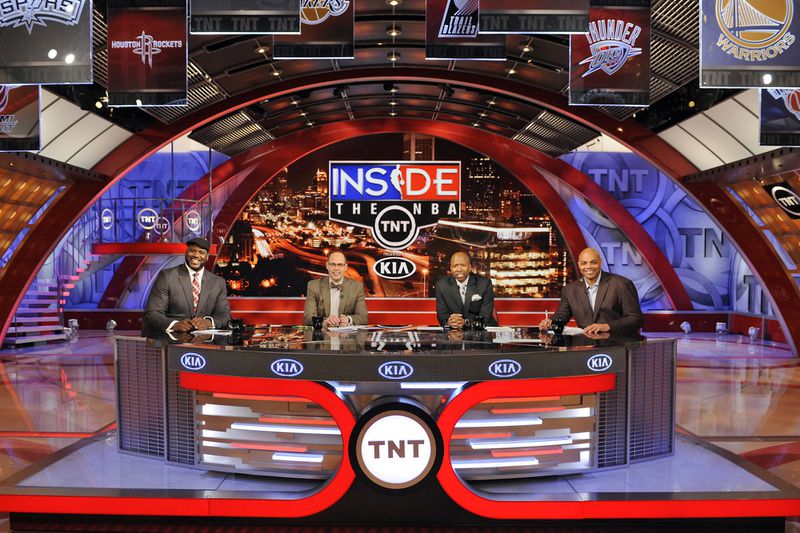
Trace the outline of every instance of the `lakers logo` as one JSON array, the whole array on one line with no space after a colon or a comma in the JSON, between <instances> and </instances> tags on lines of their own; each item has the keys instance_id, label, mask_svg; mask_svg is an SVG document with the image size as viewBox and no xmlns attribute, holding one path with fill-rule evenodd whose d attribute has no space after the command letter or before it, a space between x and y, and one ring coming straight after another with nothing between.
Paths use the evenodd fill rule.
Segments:
<instances>
[{"instance_id":1,"label":"lakers logo","mask_svg":"<svg viewBox=\"0 0 800 533\"><path fill-rule=\"evenodd\" d=\"M314 25L322 23L331 16L337 16L341 15L347 11L350 5L350 0L302 0L301 5L301 23L304 24Z\"/></svg>"},{"instance_id":2,"label":"lakers logo","mask_svg":"<svg viewBox=\"0 0 800 533\"><path fill-rule=\"evenodd\" d=\"M717 0L715 9L717 22L721 33L716 44L725 52L743 61L752 62L766 61L776 57L788 49L795 42L795 36L788 31L793 19L793 0Z\"/></svg>"}]
</instances>

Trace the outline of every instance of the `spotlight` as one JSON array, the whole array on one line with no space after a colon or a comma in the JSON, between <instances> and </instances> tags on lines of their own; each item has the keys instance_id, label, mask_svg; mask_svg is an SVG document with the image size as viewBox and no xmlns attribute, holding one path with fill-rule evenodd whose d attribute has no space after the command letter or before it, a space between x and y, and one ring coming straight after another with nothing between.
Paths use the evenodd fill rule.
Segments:
<instances>
[{"instance_id":1,"label":"spotlight","mask_svg":"<svg viewBox=\"0 0 800 533\"><path fill-rule=\"evenodd\" d=\"M260 54L264 54L268 51L268 47L261 45L260 45L255 48L255 53Z\"/></svg>"},{"instance_id":2,"label":"spotlight","mask_svg":"<svg viewBox=\"0 0 800 533\"><path fill-rule=\"evenodd\" d=\"M66 55L64 61L68 64L72 64L75 60L75 55L71 53Z\"/></svg>"},{"instance_id":3,"label":"spotlight","mask_svg":"<svg viewBox=\"0 0 800 533\"><path fill-rule=\"evenodd\" d=\"M393 100L389 102L390 106L394 106L393 107L397 105L397 102Z\"/></svg>"},{"instance_id":4,"label":"spotlight","mask_svg":"<svg viewBox=\"0 0 800 533\"><path fill-rule=\"evenodd\" d=\"M59 52L55 49L50 49L47 54L49 59L54 59L57 57L58 53Z\"/></svg>"},{"instance_id":5,"label":"spotlight","mask_svg":"<svg viewBox=\"0 0 800 533\"><path fill-rule=\"evenodd\" d=\"M273 67L272 75L276 77L277 77L281 76L282 72L282 70L278 69Z\"/></svg>"},{"instance_id":6,"label":"spotlight","mask_svg":"<svg viewBox=\"0 0 800 533\"><path fill-rule=\"evenodd\" d=\"M391 53L387 54L387 58L392 62L396 62L399 60L400 56L398 53L394 52L389 52Z\"/></svg>"},{"instance_id":7,"label":"spotlight","mask_svg":"<svg viewBox=\"0 0 800 533\"><path fill-rule=\"evenodd\" d=\"M689 102L687 104L689 108L694 108L696 106L696 102L693 100L689 100Z\"/></svg>"},{"instance_id":8,"label":"spotlight","mask_svg":"<svg viewBox=\"0 0 800 533\"><path fill-rule=\"evenodd\" d=\"M387 4L393 7L395 7L401 4L402 2L402 0L385 0Z\"/></svg>"},{"instance_id":9,"label":"spotlight","mask_svg":"<svg viewBox=\"0 0 800 533\"><path fill-rule=\"evenodd\" d=\"M473 123L472 124L473 127L477 127L481 124L479 122L475 122Z\"/></svg>"},{"instance_id":10,"label":"spotlight","mask_svg":"<svg viewBox=\"0 0 800 533\"><path fill-rule=\"evenodd\" d=\"M391 110L393 111L390 111L389 115L394 117L395 115L396 117L397 113L395 110Z\"/></svg>"},{"instance_id":11,"label":"spotlight","mask_svg":"<svg viewBox=\"0 0 800 533\"><path fill-rule=\"evenodd\" d=\"M519 45L520 49L523 53L527 53L532 52L533 48L530 43L531 42L524 41L526 42L523 42Z\"/></svg>"},{"instance_id":12,"label":"spotlight","mask_svg":"<svg viewBox=\"0 0 800 533\"><path fill-rule=\"evenodd\" d=\"M399 89L394 85L390 83L384 83L383 86L384 91L389 92L393 94L399 92Z\"/></svg>"},{"instance_id":13,"label":"spotlight","mask_svg":"<svg viewBox=\"0 0 800 533\"><path fill-rule=\"evenodd\" d=\"M772 75L768 73L766 74L764 74L762 78L763 82L765 85L769 85L772 83L773 79Z\"/></svg>"},{"instance_id":14,"label":"spotlight","mask_svg":"<svg viewBox=\"0 0 800 533\"><path fill-rule=\"evenodd\" d=\"M400 26L392 25L393 26L388 26L386 29L386 34L391 37L397 37L401 35L402 31Z\"/></svg>"},{"instance_id":15,"label":"spotlight","mask_svg":"<svg viewBox=\"0 0 800 533\"><path fill-rule=\"evenodd\" d=\"M508 72L509 75L512 75L516 73L516 71L513 67L509 69Z\"/></svg>"},{"instance_id":16,"label":"spotlight","mask_svg":"<svg viewBox=\"0 0 800 533\"><path fill-rule=\"evenodd\" d=\"M143 104L141 99L136 99L135 103L136 103L137 106L142 106Z\"/></svg>"},{"instance_id":17,"label":"spotlight","mask_svg":"<svg viewBox=\"0 0 800 533\"><path fill-rule=\"evenodd\" d=\"M99 100L95 102L95 107L98 109L102 109L103 105L103 103Z\"/></svg>"}]
</instances>

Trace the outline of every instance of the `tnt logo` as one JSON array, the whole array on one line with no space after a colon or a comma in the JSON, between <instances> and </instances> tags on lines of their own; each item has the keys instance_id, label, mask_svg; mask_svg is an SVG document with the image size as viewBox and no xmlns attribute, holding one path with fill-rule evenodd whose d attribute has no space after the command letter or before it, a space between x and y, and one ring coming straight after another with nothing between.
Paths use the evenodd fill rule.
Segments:
<instances>
[{"instance_id":1,"label":"tnt logo","mask_svg":"<svg viewBox=\"0 0 800 533\"><path fill-rule=\"evenodd\" d=\"M201 228L201 219L200 214L195 210L193 209L188 211L184 215L184 219L186 227L190 232L194 233L198 233Z\"/></svg>"},{"instance_id":2,"label":"tnt logo","mask_svg":"<svg viewBox=\"0 0 800 533\"><path fill-rule=\"evenodd\" d=\"M329 219L370 229L376 242L385 249L401 250L411 245L418 237L420 229L435 225L441 217L460 218L460 162L331 162L329 166Z\"/></svg>"},{"instance_id":3,"label":"tnt logo","mask_svg":"<svg viewBox=\"0 0 800 533\"><path fill-rule=\"evenodd\" d=\"M271 364L270 367L271 371L275 374L282 377L292 377L300 375L304 369L303 365L298 361L291 359L278 359Z\"/></svg>"},{"instance_id":4,"label":"tnt logo","mask_svg":"<svg viewBox=\"0 0 800 533\"><path fill-rule=\"evenodd\" d=\"M199 370L205 367L206 361L204 357L197 353L189 352L183 354L180 359L180 362L182 366L189 370Z\"/></svg>"},{"instance_id":5,"label":"tnt logo","mask_svg":"<svg viewBox=\"0 0 800 533\"><path fill-rule=\"evenodd\" d=\"M112 210L108 208L104 208L101 213L101 225L104 230L109 230L113 227L114 221L114 214Z\"/></svg>"},{"instance_id":6,"label":"tnt logo","mask_svg":"<svg viewBox=\"0 0 800 533\"><path fill-rule=\"evenodd\" d=\"M155 232L160 235L163 235L169 232L171 227L170 221L165 217L161 216L158 220L154 228Z\"/></svg>"},{"instance_id":7,"label":"tnt logo","mask_svg":"<svg viewBox=\"0 0 800 533\"><path fill-rule=\"evenodd\" d=\"M151 230L155 228L158 223L159 219L159 215L154 209L150 208L144 208L139 211L137 218L138 223L141 228L145 230Z\"/></svg>"},{"instance_id":8,"label":"tnt logo","mask_svg":"<svg viewBox=\"0 0 800 533\"><path fill-rule=\"evenodd\" d=\"M608 370L613 364L613 360L610 355L606 354L595 354L587 360L587 367L591 370L597 372Z\"/></svg>"},{"instance_id":9,"label":"tnt logo","mask_svg":"<svg viewBox=\"0 0 800 533\"><path fill-rule=\"evenodd\" d=\"M377 415L366 424L359 434L355 446L358 464L365 475L374 482L383 487L396 489L407 488L421 481L432 470L436 457L436 445L431 428L415 414L401 410L391 410Z\"/></svg>"},{"instance_id":10,"label":"tnt logo","mask_svg":"<svg viewBox=\"0 0 800 533\"><path fill-rule=\"evenodd\" d=\"M791 187L786 181L778 183L764 186L764 188L772 197L775 201L791 218L795 219L800 218L800 197Z\"/></svg>"}]
</instances>

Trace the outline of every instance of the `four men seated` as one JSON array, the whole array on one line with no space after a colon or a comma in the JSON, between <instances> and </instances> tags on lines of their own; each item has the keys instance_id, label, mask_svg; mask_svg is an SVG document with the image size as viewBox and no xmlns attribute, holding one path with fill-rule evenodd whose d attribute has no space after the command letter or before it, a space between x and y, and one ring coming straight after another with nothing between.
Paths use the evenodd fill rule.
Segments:
<instances>
[{"instance_id":1,"label":"four men seated","mask_svg":"<svg viewBox=\"0 0 800 533\"><path fill-rule=\"evenodd\" d=\"M217 327L225 327L230 317L230 308L227 301L225 281L202 267L208 259L209 243L204 238L188 240L184 264L159 273L147 301L143 322L143 332L146 336L161 333L182 333ZM579 254L578 265L582 278L565 286L556 313L540 322L539 330L547 331L555 320L564 325L572 317L587 335L609 333L628 335L638 332L644 321L635 287L628 278L602 271L602 258L597 250L587 247ZM465 252L455 252L450 259L450 273L436 282L436 312L439 325L458 331L476 323L481 327L497 325L494 307L494 295L491 280L472 272L470 257ZM328 255L326 265L328 275L308 282L303 324L312 325L315 317L320 317L325 328L367 324L368 318L364 289L360 282L343 276L348 268L346 255L338 249Z\"/></svg>"}]
</instances>

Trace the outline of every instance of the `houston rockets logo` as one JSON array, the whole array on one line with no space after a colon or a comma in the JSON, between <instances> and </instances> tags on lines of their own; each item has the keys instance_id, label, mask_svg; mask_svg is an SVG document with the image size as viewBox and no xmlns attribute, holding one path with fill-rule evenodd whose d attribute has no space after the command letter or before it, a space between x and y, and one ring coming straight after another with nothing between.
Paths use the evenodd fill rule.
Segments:
<instances>
[{"instance_id":1,"label":"houston rockets logo","mask_svg":"<svg viewBox=\"0 0 800 533\"><path fill-rule=\"evenodd\" d=\"M460 218L460 162L433 162L405 161L401 162L330 162L329 167L329 216L331 220L371 229L373 237L380 246L389 250L402 250L411 245L419 235L420 229L435 225L440 218Z\"/></svg>"},{"instance_id":2,"label":"houston rockets logo","mask_svg":"<svg viewBox=\"0 0 800 533\"><path fill-rule=\"evenodd\" d=\"M642 53L642 49L634 46L637 38L641 34L642 28L632 23L621 20L607 19L590 21L589 32L585 34L590 46L590 56L582 60L577 64L582 65L589 63L588 69L581 77L585 77L599 70L603 71L608 75L613 75L630 59Z\"/></svg>"},{"instance_id":3,"label":"houston rockets logo","mask_svg":"<svg viewBox=\"0 0 800 533\"><path fill-rule=\"evenodd\" d=\"M438 38L475 38L478 34L479 0L447 0L447 4L444 11L438 34Z\"/></svg>"},{"instance_id":4,"label":"houston rockets logo","mask_svg":"<svg viewBox=\"0 0 800 533\"><path fill-rule=\"evenodd\" d=\"M314 25L322 23L331 16L337 16L341 15L347 11L350 5L350 0L302 0L300 13L301 23L304 24Z\"/></svg>"},{"instance_id":5,"label":"houston rockets logo","mask_svg":"<svg viewBox=\"0 0 800 533\"><path fill-rule=\"evenodd\" d=\"M793 0L716 0L715 11L720 33L716 45L724 52L746 62L760 62L774 58L786 51L795 41L795 36L788 31L793 19Z\"/></svg>"},{"instance_id":6,"label":"houston rockets logo","mask_svg":"<svg viewBox=\"0 0 800 533\"><path fill-rule=\"evenodd\" d=\"M13 131L18 122L13 114L2 114L8 105L10 97L10 92L19 85L0 85L0 134L7 134Z\"/></svg>"},{"instance_id":7,"label":"houston rockets logo","mask_svg":"<svg viewBox=\"0 0 800 533\"><path fill-rule=\"evenodd\" d=\"M7 27L16 28L24 25L30 35L35 25L46 27L48 20L70 26L78 24L86 0L19 0L15 1L0 1L0 28Z\"/></svg>"},{"instance_id":8,"label":"houston rockets logo","mask_svg":"<svg viewBox=\"0 0 800 533\"><path fill-rule=\"evenodd\" d=\"M163 48L183 48L183 40L158 40L148 34L143 30L139 36L134 39L126 40L113 40L110 44L111 49L130 49L134 54L141 57L141 62L151 68L153 65L153 56L161 53Z\"/></svg>"},{"instance_id":9,"label":"houston rockets logo","mask_svg":"<svg viewBox=\"0 0 800 533\"><path fill-rule=\"evenodd\" d=\"M793 114L796 119L800 121L800 89L767 89L767 91L774 99L778 100L778 99L782 100L786 109Z\"/></svg>"}]
</instances>

